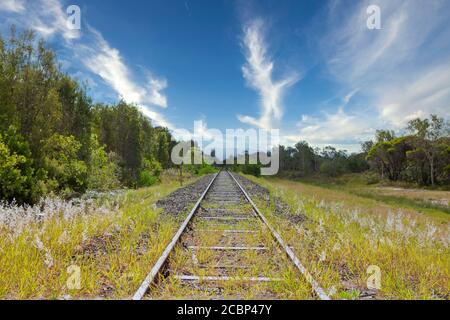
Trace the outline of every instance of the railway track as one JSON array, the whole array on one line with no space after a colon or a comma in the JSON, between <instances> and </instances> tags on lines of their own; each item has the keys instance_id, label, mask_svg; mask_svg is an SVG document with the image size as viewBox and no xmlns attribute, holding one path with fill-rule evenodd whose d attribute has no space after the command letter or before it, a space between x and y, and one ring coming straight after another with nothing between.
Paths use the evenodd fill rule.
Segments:
<instances>
[{"instance_id":1,"label":"railway track","mask_svg":"<svg viewBox=\"0 0 450 320\"><path fill-rule=\"evenodd\" d=\"M317 299L329 300L328 296L303 266L295 254L271 225L236 179L232 173L224 171L215 175L157 262L133 297L134 300L179 298L194 299Z\"/></svg>"}]
</instances>

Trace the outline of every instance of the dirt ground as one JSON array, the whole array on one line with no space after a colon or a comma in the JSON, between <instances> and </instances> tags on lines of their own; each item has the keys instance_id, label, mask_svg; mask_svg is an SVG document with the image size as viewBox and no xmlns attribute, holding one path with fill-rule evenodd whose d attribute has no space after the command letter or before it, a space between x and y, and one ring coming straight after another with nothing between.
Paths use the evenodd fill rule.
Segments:
<instances>
[{"instance_id":1,"label":"dirt ground","mask_svg":"<svg viewBox=\"0 0 450 320\"><path fill-rule=\"evenodd\" d=\"M450 207L450 191L440 191L417 189L409 189L390 187L378 187L374 190L379 194L389 196L402 197L407 198L412 200L416 200L429 202L435 205Z\"/></svg>"}]
</instances>

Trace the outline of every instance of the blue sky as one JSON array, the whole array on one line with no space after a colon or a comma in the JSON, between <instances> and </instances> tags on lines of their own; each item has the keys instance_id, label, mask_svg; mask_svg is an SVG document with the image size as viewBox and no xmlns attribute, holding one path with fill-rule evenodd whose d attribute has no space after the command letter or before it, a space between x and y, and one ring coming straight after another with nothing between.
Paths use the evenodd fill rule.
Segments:
<instances>
[{"instance_id":1,"label":"blue sky","mask_svg":"<svg viewBox=\"0 0 450 320\"><path fill-rule=\"evenodd\" d=\"M174 1L139 0L117 1L93 0L76 1L40 0L0 0L0 30L4 36L13 22L19 28L32 28L54 48L65 71L88 84L91 96L98 102L115 102L121 97L140 106L144 113L156 122L172 129L181 128L192 130L194 121L203 120L209 128L280 128L282 144L291 144L304 139L316 146L332 145L352 151L359 150L359 143L372 137L375 129L386 128L401 130L409 119L434 113L449 118L450 109L450 1L443 0L297 1L236 1L206 0ZM76 3L81 9L81 30L68 30L66 24L66 7ZM373 3L381 8L381 30L367 29L367 7Z\"/></svg>"}]
</instances>

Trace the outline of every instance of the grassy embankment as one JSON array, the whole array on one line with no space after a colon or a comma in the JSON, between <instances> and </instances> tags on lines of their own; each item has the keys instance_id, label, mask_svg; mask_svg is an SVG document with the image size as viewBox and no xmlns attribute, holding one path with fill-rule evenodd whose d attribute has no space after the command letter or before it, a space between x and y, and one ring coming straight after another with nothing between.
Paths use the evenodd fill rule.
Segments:
<instances>
[{"instance_id":1,"label":"grassy embankment","mask_svg":"<svg viewBox=\"0 0 450 320\"><path fill-rule=\"evenodd\" d=\"M36 214L41 214L38 208L25 210L15 207L0 207L0 299L121 298L129 298L136 290L173 235L180 222L174 218L166 216L162 219L161 211L154 206L157 200L179 187L177 182L164 179L162 183L149 188L131 191L115 196L75 205L71 205L64 201L47 200L43 215L36 222Z\"/></svg>"},{"instance_id":2,"label":"grassy embankment","mask_svg":"<svg viewBox=\"0 0 450 320\"><path fill-rule=\"evenodd\" d=\"M444 211L434 208L422 208L415 202L405 202L380 201L385 199L358 195L345 187L325 187L279 179L260 179L246 176L271 190L271 197L279 197L288 204L292 215L303 215L307 218L302 223L283 215L274 215L275 207L268 207L262 200L258 203L273 224L294 249L300 259L321 285L327 289L333 298L359 298L371 292L367 290L367 282L372 272L370 266L380 267L380 290L375 290L376 298L399 299L450 299L450 216Z\"/></svg>"},{"instance_id":3,"label":"grassy embankment","mask_svg":"<svg viewBox=\"0 0 450 320\"><path fill-rule=\"evenodd\" d=\"M447 187L432 188L428 187L427 189L417 185L403 182L380 181L376 183L368 183L372 178L362 174L348 174L337 178L316 177L301 179L303 183L330 189L339 190L344 190L352 194L362 197L380 201L400 208L407 208L446 219L448 214L450 214L450 192Z\"/></svg>"}]
</instances>

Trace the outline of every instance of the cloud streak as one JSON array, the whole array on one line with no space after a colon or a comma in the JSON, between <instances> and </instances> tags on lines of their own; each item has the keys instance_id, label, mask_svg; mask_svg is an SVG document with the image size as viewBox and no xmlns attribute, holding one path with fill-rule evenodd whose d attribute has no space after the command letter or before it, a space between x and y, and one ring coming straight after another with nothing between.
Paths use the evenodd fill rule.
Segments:
<instances>
[{"instance_id":1,"label":"cloud streak","mask_svg":"<svg viewBox=\"0 0 450 320\"><path fill-rule=\"evenodd\" d=\"M25 10L25 8L22 0L0 0L0 11L15 12L21 12Z\"/></svg>"},{"instance_id":2,"label":"cloud streak","mask_svg":"<svg viewBox=\"0 0 450 320\"><path fill-rule=\"evenodd\" d=\"M352 114L346 113L342 107L335 112L331 113L327 112L323 112L321 117L313 117L304 115L298 124L299 130L298 134L294 135L287 135L286 140L291 143L295 143L302 140L305 140L315 145L341 145L348 146L345 148L355 150L360 143L371 138L374 128L367 125L372 122L368 116L360 114Z\"/></svg>"},{"instance_id":3,"label":"cloud streak","mask_svg":"<svg viewBox=\"0 0 450 320\"><path fill-rule=\"evenodd\" d=\"M273 128L274 122L281 120L283 115L282 102L283 96L287 89L298 81L299 77L295 74L290 75L276 81L273 80L274 63L268 55L266 45L263 34L263 20L257 19L247 24L244 28L244 35L242 43L245 49L246 64L242 68L243 75L248 85L259 93L260 99L260 116L258 119L250 116L238 115L238 119L242 122L268 130Z\"/></svg>"},{"instance_id":4,"label":"cloud streak","mask_svg":"<svg viewBox=\"0 0 450 320\"><path fill-rule=\"evenodd\" d=\"M417 117L428 117L432 112L446 118L450 117L450 45L448 41L450 37L450 24L446 14L450 8L449 3L445 1L365 0L351 6L341 1L332 1L325 15L320 19L325 28L322 36L315 35L330 79L339 86L339 91L348 93L333 106L327 105L327 111L322 110L316 117L304 117L298 124L297 132L287 137L289 141L307 140L317 145L353 145L350 149L356 150L359 142L373 137L374 129L385 128L397 130L404 128L407 122ZM367 7L373 3L381 7L382 30L370 30L366 28ZM362 107L366 112L361 112Z\"/></svg>"},{"instance_id":5,"label":"cloud streak","mask_svg":"<svg viewBox=\"0 0 450 320\"><path fill-rule=\"evenodd\" d=\"M149 71L144 84L133 79L133 75L130 69L126 64L118 49L111 47L100 32L84 23L83 32L67 28L67 15L61 2L57 0L40 0L31 2L26 8L22 6L22 1L0 0L1 8L15 13L13 21L17 24L35 30L40 36L47 38L59 35L64 39L63 43L79 64L83 65L88 71L98 76L123 99L127 102L136 104L144 114L159 125L171 128L172 124L165 119L163 115L153 110L150 106L156 106L164 108L168 108L168 102L163 90L167 88L167 80L163 78L155 78Z\"/></svg>"},{"instance_id":6,"label":"cloud streak","mask_svg":"<svg viewBox=\"0 0 450 320\"><path fill-rule=\"evenodd\" d=\"M27 5L25 6L22 1L15 0L13 7L19 9L13 12L17 14L16 19L19 25L27 26L40 34L43 38L49 38L59 34L67 41L75 40L81 37L80 30L70 29L67 26L66 14L61 2L57 0L49 0L27 1ZM1 0L8 2L12 0Z\"/></svg>"},{"instance_id":7,"label":"cloud streak","mask_svg":"<svg viewBox=\"0 0 450 320\"><path fill-rule=\"evenodd\" d=\"M158 79L148 75L148 82L145 87L138 84L132 80L131 72L124 62L122 57L119 51L108 44L99 32L92 28L88 28L94 36L94 40L90 46L85 46L81 49L81 53L84 57L83 62L88 69L99 76L118 93L119 97L123 99L127 102L137 104L143 113L148 117L155 121L158 125L172 127L172 125L160 114L152 110L148 105L153 105L165 108L168 106L167 98L162 92L167 86L167 81L164 79Z\"/></svg>"},{"instance_id":8,"label":"cloud streak","mask_svg":"<svg viewBox=\"0 0 450 320\"><path fill-rule=\"evenodd\" d=\"M382 30L367 30L365 9L374 1L365 1L355 6L346 19L328 18L334 21L330 26L330 30L322 40L322 47L330 74L348 90L359 88L362 92L373 96L374 112L387 124L397 128L404 126L407 121L418 116L424 117L432 113L449 116L450 87L449 75L450 65L448 39L450 35L450 27L446 13L450 8L449 4L444 1L430 1L426 2L402 0L377 0L376 2L381 8ZM330 14L336 14L336 7Z\"/></svg>"}]
</instances>

